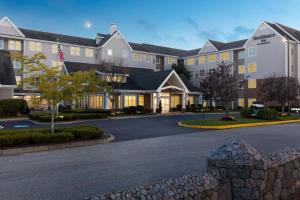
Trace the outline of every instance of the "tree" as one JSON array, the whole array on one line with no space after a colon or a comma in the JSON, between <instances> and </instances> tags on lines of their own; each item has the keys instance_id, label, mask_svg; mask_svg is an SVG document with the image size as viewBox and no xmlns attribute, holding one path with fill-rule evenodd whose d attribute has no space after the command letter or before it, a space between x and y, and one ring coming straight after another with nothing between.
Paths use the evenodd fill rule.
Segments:
<instances>
[{"instance_id":1,"label":"tree","mask_svg":"<svg viewBox=\"0 0 300 200\"><path fill-rule=\"evenodd\" d=\"M238 80L234 73L233 72L233 67L231 63L225 63L223 62L217 65L219 66L212 72L214 77L215 77L215 81L216 91L215 89L217 99L224 103L225 109L225 115L228 116L229 114L229 109L230 105L233 101L237 99L238 95Z\"/></svg>"},{"instance_id":2,"label":"tree","mask_svg":"<svg viewBox=\"0 0 300 200\"><path fill-rule=\"evenodd\" d=\"M281 105L282 111L283 112L288 100L296 100L297 96L298 86L297 81L296 79L291 77L289 78L284 76L280 76L272 75L262 80L260 83L258 94L261 98L263 100L275 104L277 103Z\"/></svg>"},{"instance_id":3,"label":"tree","mask_svg":"<svg viewBox=\"0 0 300 200\"><path fill-rule=\"evenodd\" d=\"M172 65L172 69L173 69L175 70L177 74L181 74L183 75L189 80L191 79L191 75L190 72L189 72L184 64L178 63L180 64L174 64Z\"/></svg>"},{"instance_id":4,"label":"tree","mask_svg":"<svg viewBox=\"0 0 300 200\"><path fill-rule=\"evenodd\" d=\"M61 68L58 66L54 66L50 67L42 62L47 58L43 53L37 53L31 57L25 56L18 56L14 58L21 62L22 66L23 76L22 85L26 87L30 90L39 90L42 99L46 99L50 104L51 112L51 133L54 133L54 128L55 124L54 119L56 109L58 103L64 100L64 90L68 82L67 76L63 74Z\"/></svg>"},{"instance_id":5,"label":"tree","mask_svg":"<svg viewBox=\"0 0 300 200\"><path fill-rule=\"evenodd\" d=\"M200 92L202 93L203 99L207 102L210 102L210 105L214 99L216 95L216 77L214 72L210 71L205 78L200 81ZM207 110L209 105L209 104L208 103L206 104Z\"/></svg>"}]
</instances>

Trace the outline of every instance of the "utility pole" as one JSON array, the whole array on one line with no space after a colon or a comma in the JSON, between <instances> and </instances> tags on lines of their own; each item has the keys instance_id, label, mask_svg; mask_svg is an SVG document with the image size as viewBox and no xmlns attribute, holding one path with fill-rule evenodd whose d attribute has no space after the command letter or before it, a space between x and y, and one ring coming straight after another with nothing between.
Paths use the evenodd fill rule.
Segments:
<instances>
[{"instance_id":1,"label":"utility pole","mask_svg":"<svg viewBox=\"0 0 300 200\"><path fill-rule=\"evenodd\" d=\"M288 111L288 115L290 112L290 89L289 85L290 77L290 44L289 39L286 35L285 37L287 42L287 68L288 66L287 71L287 91L288 95L287 97Z\"/></svg>"}]
</instances>

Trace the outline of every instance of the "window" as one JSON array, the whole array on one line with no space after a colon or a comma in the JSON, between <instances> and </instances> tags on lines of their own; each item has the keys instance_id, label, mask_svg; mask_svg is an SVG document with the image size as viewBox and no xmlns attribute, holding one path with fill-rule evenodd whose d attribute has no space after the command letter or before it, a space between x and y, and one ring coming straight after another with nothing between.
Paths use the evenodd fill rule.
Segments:
<instances>
[{"instance_id":1,"label":"window","mask_svg":"<svg viewBox=\"0 0 300 200\"><path fill-rule=\"evenodd\" d=\"M178 104L179 106L180 103L180 96L178 95L172 95L171 98L171 108L176 108Z\"/></svg>"},{"instance_id":2,"label":"window","mask_svg":"<svg viewBox=\"0 0 300 200\"><path fill-rule=\"evenodd\" d=\"M4 40L0 39L0 49L4 49Z\"/></svg>"},{"instance_id":3,"label":"window","mask_svg":"<svg viewBox=\"0 0 300 200\"><path fill-rule=\"evenodd\" d=\"M80 48L78 47L70 47L70 55L76 56L80 56Z\"/></svg>"},{"instance_id":4,"label":"window","mask_svg":"<svg viewBox=\"0 0 300 200\"><path fill-rule=\"evenodd\" d=\"M229 58L229 53L227 52L222 52L221 54L220 52L220 57L221 61L227 61Z\"/></svg>"},{"instance_id":5,"label":"window","mask_svg":"<svg viewBox=\"0 0 300 200\"><path fill-rule=\"evenodd\" d=\"M245 72L245 66L243 65L239 65L238 68L238 74L244 74Z\"/></svg>"},{"instance_id":6,"label":"window","mask_svg":"<svg viewBox=\"0 0 300 200\"><path fill-rule=\"evenodd\" d=\"M240 89L244 89L245 81L246 80L239 80L238 83L238 88Z\"/></svg>"},{"instance_id":7,"label":"window","mask_svg":"<svg viewBox=\"0 0 300 200\"><path fill-rule=\"evenodd\" d=\"M144 95L139 95L138 99L139 98L138 106L139 105L140 106L144 106Z\"/></svg>"},{"instance_id":8,"label":"window","mask_svg":"<svg viewBox=\"0 0 300 200\"><path fill-rule=\"evenodd\" d=\"M238 101L238 106L240 107L244 107L244 98L239 98Z\"/></svg>"},{"instance_id":9,"label":"window","mask_svg":"<svg viewBox=\"0 0 300 200\"><path fill-rule=\"evenodd\" d=\"M42 50L42 44L39 42L34 42L30 41L29 44L29 50L35 52L41 52Z\"/></svg>"},{"instance_id":10,"label":"window","mask_svg":"<svg viewBox=\"0 0 300 200\"><path fill-rule=\"evenodd\" d=\"M21 62L15 60L11 61L13 62L13 68L16 69L21 69Z\"/></svg>"},{"instance_id":11,"label":"window","mask_svg":"<svg viewBox=\"0 0 300 200\"><path fill-rule=\"evenodd\" d=\"M250 89L252 89L256 88L256 79L249 79L248 82L248 88Z\"/></svg>"},{"instance_id":12,"label":"window","mask_svg":"<svg viewBox=\"0 0 300 200\"><path fill-rule=\"evenodd\" d=\"M256 100L256 98L248 98L248 107L251 107Z\"/></svg>"},{"instance_id":13,"label":"window","mask_svg":"<svg viewBox=\"0 0 300 200\"><path fill-rule=\"evenodd\" d=\"M186 60L186 64L189 65L193 65L194 63L194 58L189 58Z\"/></svg>"},{"instance_id":14,"label":"window","mask_svg":"<svg viewBox=\"0 0 300 200\"><path fill-rule=\"evenodd\" d=\"M176 63L177 59L174 57L168 57L168 64L171 65Z\"/></svg>"},{"instance_id":15,"label":"window","mask_svg":"<svg viewBox=\"0 0 300 200\"><path fill-rule=\"evenodd\" d=\"M257 55L257 48L255 47L249 47L248 50L248 57L252 57Z\"/></svg>"},{"instance_id":16,"label":"window","mask_svg":"<svg viewBox=\"0 0 300 200\"><path fill-rule=\"evenodd\" d=\"M11 50L16 50L20 51L21 49L21 41L11 40L9 40L8 43L8 49Z\"/></svg>"},{"instance_id":17,"label":"window","mask_svg":"<svg viewBox=\"0 0 300 200\"><path fill-rule=\"evenodd\" d=\"M89 108L92 109L102 109L103 107L103 96L99 95L101 96L89 96Z\"/></svg>"},{"instance_id":18,"label":"window","mask_svg":"<svg viewBox=\"0 0 300 200\"><path fill-rule=\"evenodd\" d=\"M148 62L152 62L152 55L150 54L145 54L145 61Z\"/></svg>"},{"instance_id":19,"label":"window","mask_svg":"<svg viewBox=\"0 0 300 200\"><path fill-rule=\"evenodd\" d=\"M256 64L254 63L249 63L248 66L248 73L251 73L256 72Z\"/></svg>"},{"instance_id":20,"label":"window","mask_svg":"<svg viewBox=\"0 0 300 200\"><path fill-rule=\"evenodd\" d=\"M211 54L209 55L208 56L208 62L216 62L216 54Z\"/></svg>"},{"instance_id":21,"label":"window","mask_svg":"<svg viewBox=\"0 0 300 200\"><path fill-rule=\"evenodd\" d=\"M124 105L125 107L136 106L136 96L134 95L125 95L124 98Z\"/></svg>"},{"instance_id":22,"label":"window","mask_svg":"<svg viewBox=\"0 0 300 200\"><path fill-rule=\"evenodd\" d=\"M199 59L199 63L201 64L205 64L206 60L206 57L204 56L200 56Z\"/></svg>"},{"instance_id":23,"label":"window","mask_svg":"<svg viewBox=\"0 0 300 200\"><path fill-rule=\"evenodd\" d=\"M114 55L113 54L113 53L112 49L108 49L107 51L107 55L110 56Z\"/></svg>"},{"instance_id":24,"label":"window","mask_svg":"<svg viewBox=\"0 0 300 200\"><path fill-rule=\"evenodd\" d=\"M238 59L244 59L245 56L245 52L243 51L239 51L238 54Z\"/></svg>"},{"instance_id":25,"label":"window","mask_svg":"<svg viewBox=\"0 0 300 200\"><path fill-rule=\"evenodd\" d=\"M18 86L21 82L21 76L15 76L16 82Z\"/></svg>"},{"instance_id":26,"label":"window","mask_svg":"<svg viewBox=\"0 0 300 200\"><path fill-rule=\"evenodd\" d=\"M194 96L190 96L189 95L188 100L191 106L192 103L193 105L194 103Z\"/></svg>"},{"instance_id":27,"label":"window","mask_svg":"<svg viewBox=\"0 0 300 200\"><path fill-rule=\"evenodd\" d=\"M139 53L133 53L133 60L136 61L140 61L141 57L141 54Z\"/></svg>"},{"instance_id":28,"label":"window","mask_svg":"<svg viewBox=\"0 0 300 200\"><path fill-rule=\"evenodd\" d=\"M205 74L205 70L200 70L200 76L204 76Z\"/></svg>"},{"instance_id":29,"label":"window","mask_svg":"<svg viewBox=\"0 0 300 200\"><path fill-rule=\"evenodd\" d=\"M52 52L53 54L57 54L58 52L58 45L56 44L52 44Z\"/></svg>"},{"instance_id":30,"label":"window","mask_svg":"<svg viewBox=\"0 0 300 200\"><path fill-rule=\"evenodd\" d=\"M93 56L93 49L86 48L85 51L85 56L88 57L92 58Z\"/></svg>"}]
</instances>

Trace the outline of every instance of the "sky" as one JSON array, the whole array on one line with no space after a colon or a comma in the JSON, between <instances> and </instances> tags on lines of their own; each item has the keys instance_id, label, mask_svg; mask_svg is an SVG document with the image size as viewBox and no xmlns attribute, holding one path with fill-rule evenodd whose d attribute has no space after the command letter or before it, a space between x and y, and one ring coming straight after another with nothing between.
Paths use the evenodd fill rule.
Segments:
<instances>
[{"instance_id":1,"label":"sky","mask_svg":"<svg viewBox=\"0 0 300 200\"><path fill-rule=\"evenodd\" d=\"M294 28L300 29L300 17L299 13L300 7L300 0L185 0L73 0L0 0L0 18L7 16L19 27L50 32L93 38L97 32L104 33L108 33L110 24L114 23L118 26L118 30L123 34L128 41L132 42L153 44L189 50L202 47L208 39L216 40L224 42L235 40L244 39L250 36L260 23L264 21L277 22L290 26Z\"/></svg>"}]
</instances>

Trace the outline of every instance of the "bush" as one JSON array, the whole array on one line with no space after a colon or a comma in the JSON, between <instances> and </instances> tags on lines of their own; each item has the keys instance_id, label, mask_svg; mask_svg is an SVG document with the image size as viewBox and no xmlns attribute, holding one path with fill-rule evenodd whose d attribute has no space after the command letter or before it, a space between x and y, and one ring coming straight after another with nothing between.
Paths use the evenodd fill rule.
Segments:
<instances>
[{"instance_id":1,"label":"bush","mask_svg":"<svg viewBox=\"0 0 300 200\"><path fill-rule=\"evenodd\" d=\"M216 110L215 109L215 107L213 106L209 106L209 110L212 111Z\"/></svg>"},{"instance_id":2,"label":"bush","mask_svg":"<svg viewBox=\"0 0 300 200\"><path fill-rule=\"evenodd\" d=\"M55 133L53 134L50 133L50 129L28 129L6 130L0 130L0 148L3 148L15 146L36 145L41 144L60 143L72 141L77 140L85 140L101 138L104 136L104 131L96 127L90 126L84 125L86 126L81 126L71 127L59 128L55 129Z\"/></svg>"},{"instance_id":3,"label":"bush","mask_svg":"<svg viewBox=\"0 0 300 200\"><path fill-rule=\"evenodd\" d=\"M87 119L99 119L106 118L107 116L106 114L100 113L59 113L59 115L57 118L55 115L55 121L67 121ZM36 112L29 115L29 119L42 122L51 122L51 113L43 112Z\"/></svg>"},{"instance_id":4,"label":"bush","mask_svg":"<svg viewBox=\"0 0 300 200\"><path fill-rule=\"evenodd\" d=\"M0 100L0 116L16 116L19 114L25 114L29 112L28 106L26 101L22 99L3 99L5 100Z\"/></svg>"},{"instance_id":5,"label":"bush","mask_svg":"<svg viewBox=\"0 0 300 200\"><path fill-rule=\"evenodd\" d=\"M138 113L146 114L144 113L146 113L145 108L146 107L140 105L136 107L137 114Z\"/></svg>"},{"instance_id":6,"label":"bush","mask_svg":"<svg viewBox=\"0 0 300 200\"><path fill-rule=\"evenodd\" d=\"M246 118L251 118L253 113L253 110L249 108L242 108L240 112L241 117Z\"/></svg>"},{"instance_id":7,"label":"bush","mask_svg":"<svg viewBox=\"0 0 300 200\"><path fill-rule=\"evenodd\" d=\"M179 104L176 106L177 110L177 111L181 111L182 110L182 106L183 105Z\"/></svg>"},{"instance_id":8,"label":"bush","mask_svg":"<svg viewBox=\"0 0 300 200\"><path fill-rule=\"evenodd\" d=\"M277 119L277 118L279 115L278 111L275 110L270 108L264 108L260 110L259 111L256 116L258 118L265 120L273 120Z\"/></svg>"},{"instance_id":9,"label":"bush","mask_svg":"<svg viewBox=\"0 0 300 200\"><path fill-rule=\"evenodd\" d=\"M234 117L232 116L225 116L220 119L223 121L235 121Z\"/></svg>"}]
</instances>

